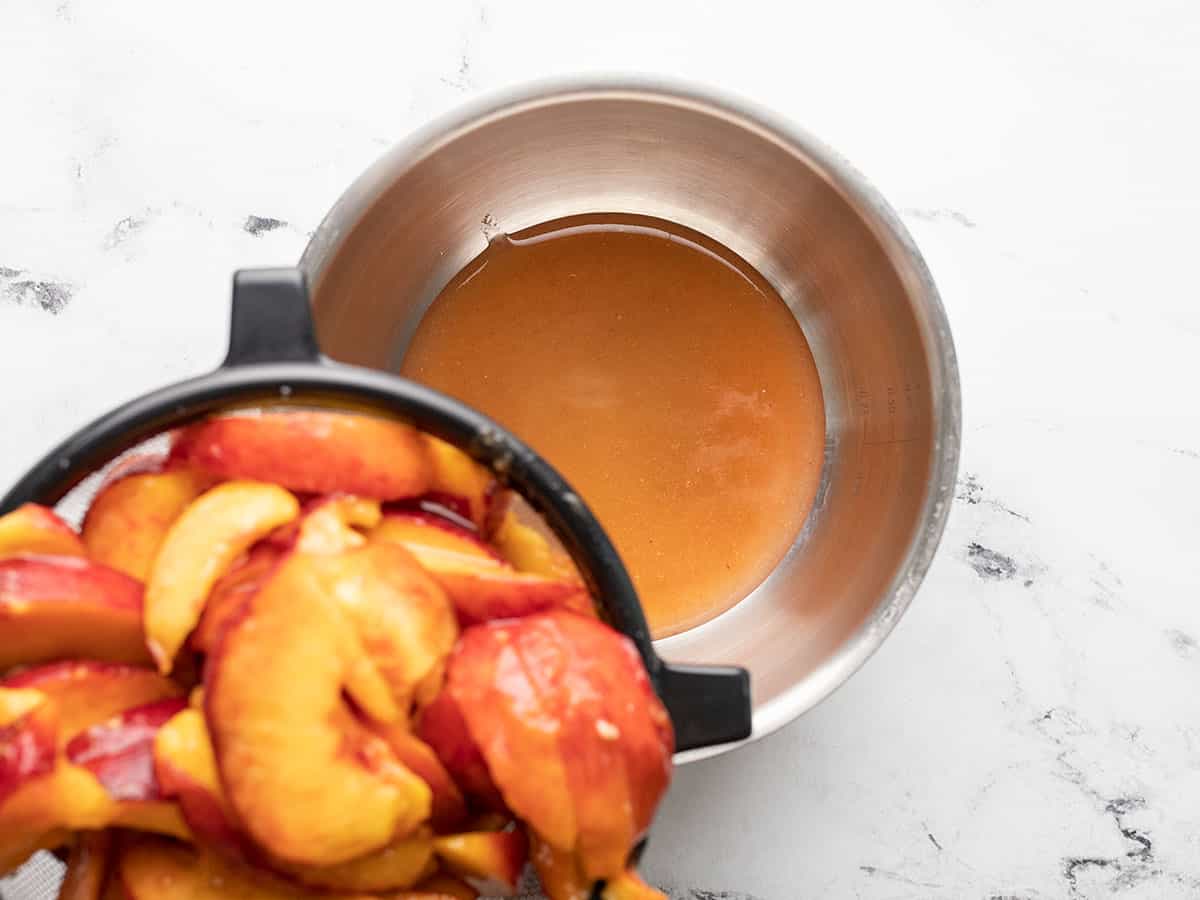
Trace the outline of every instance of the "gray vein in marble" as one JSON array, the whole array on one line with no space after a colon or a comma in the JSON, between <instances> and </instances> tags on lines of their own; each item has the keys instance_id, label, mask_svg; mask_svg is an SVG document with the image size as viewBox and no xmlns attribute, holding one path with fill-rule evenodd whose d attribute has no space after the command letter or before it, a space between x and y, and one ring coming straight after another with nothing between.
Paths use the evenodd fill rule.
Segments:
<instances>
[{"instance_id":1,"label":"gray vein in marble","mask_svg":"<svg viewBox=\"0 0 1200 900\"><path fill-rule=\"evenodd\" d=\"M977 223L960 211L952 208L921 208L912 207L901 210L903 216L927 222L936 222L947 221L968 229L973 229L977 227Z\"/></svg>"},{"instance_id":2,"label":"gray vein in marble","mask_svg":"<svg viewBox=\"0 0 1200 900\"><path fill-rule=\"evenodd\" d=\"M1062 857L1062 872L1070 897L1092 896L1080 883L1080 878L1087 872L1099 873L1111 892L1125 890L1155 879L1164 878L1173 883L1200 891L1200 880L1187 875L1164 870L1155 857L1153 840L1149 832L1136 828L1126 820L1129 816L1146 808L1146 800L1140 794L1132 793L1111 797L1106 796L1094 787L1086 772L1070 760L1071 749L1066 739L1089 733L1089 728L1069 709L1055 707L1046 711L1032 723L1036 731L1058 748L1055 760L1060 769L1058 776L1076 787L1104 814L1108 816L1128 847L1123 856L1077 855Z\"/></svg>"},{"instance_id":3,"label":"gray vein in marble","mask_svg":"<svg viewBox=\"0 0 1200 900\"><path fill-rule=\"evenodd\" d=\"M1200 643L1192 636L1178 629L1168 629L1165 633L1168 642L1176 654L1183 659L1188 660L1195 658L1200 650Z\"/></svg>"},{"instance_id":4,"label":"gray vein in marble","mask_svg":"<svg viewBox=\"0 0 1200 900\"><path fill-rule=\"evenodd\" d=\"M981 579L991 581L1004 581L1014 579L1018 572L1018 567L1016 562L1013 558L975 542L967 544L966 553L967 562Z\"/></svg>"},{"instance_id":5,"label":"gray vein in marble","mask_svg":"<svg viewBox=\"0 0 1200 900\"><path fill-rule=\"evenodd\" d=\"M997 499L985 494L982 486L977 476L969 472L963 479L958 482L955 499L970 505L984 505L1028 523L1032 522L1028 516L1009 507Z\"/></svg>"},{"instance_id":6,"label":"gray vein in marble","mask_svg":"<svg viewBox=\"0 0 1200 900\"><path fill-rule=\"evenodd\" d=\"M265 233L279 229L288 226L288 221L270 217L263 217L255 215L248 215L242 227L244 231L254 236L259 236Z\"/></svg>"},{"instance_id":7,"label":"gray vein in marble","mask_svg":"<svg viewBox=\"0 0 1200 900\"><path fill-rule=\"evenodd\" d=\"M103 242L104 249L111 250L120 245L147 224L149 220L148 216L131 216L119 220L106 235Z\"/></svg>"},{"instance_id":8,"label":"gray vein in marble","mask_svg":"<svg viewBox=\"0 0 1200 900\"><path fill-rule=\"evenodd\" d=\"M859 865L859 870L870 876L915 887L939 889L943 886L937 883L915 880L897 872L868 865Z\"/></svg>"},{"instance_id":9,"label":"gray vein in marble","mask_svg":"<svg viewBox=\"0 0 1200 900\"><path fill-rule=\"evenodd\" d=\"M23 270L0 266L0 298L21 306L32 306L54 315L61 313L72 300L76 289L72 284L52 279L43 279L32 277Z\"/></svg>"}]
</instances>

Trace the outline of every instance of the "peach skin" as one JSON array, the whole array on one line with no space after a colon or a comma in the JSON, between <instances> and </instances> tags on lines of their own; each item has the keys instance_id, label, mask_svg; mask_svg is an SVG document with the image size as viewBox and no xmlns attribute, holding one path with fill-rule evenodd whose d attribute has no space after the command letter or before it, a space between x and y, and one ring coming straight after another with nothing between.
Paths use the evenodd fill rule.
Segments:
<instances>
[{"instance_id":1,"label":"peach skin","mask_svg":"<svg viewBox=\"0 0 1200 900\"><path fill-rule=\"evenodd\" d=\"M211 485L213 478L185 468L162 472L142 472L126 475L110 482L96 495L84 519L81 537L91 558L143 581L147 579L159 549L169 529L185 508Z\"/></svg>"},{"instance_id":2,"label":"peach skin","mask_svg":"<svg viewBox=\"0 0 1200 900\"><path fill-rule=\"evenodd\" d=\"M100 564L73 557L55 556L16 556L0 560L0 672L18 665L28 665L61 659L84 658L123 663L150 663L142 632L142 586L137 580Z\"/></svg>"},{"instance_id":3,"label":"peach skin","mask_svg":"<svg viewBox=\"0 0 1200 900\"><path fill-rule=\"evenodd\" d=\"M84 556L86 552L82 541L74 529L49 508L31 503L27 503L12 512L0 517L0 558L20 554L33 554L71 556Z\"/></svg>"},{"instance_id":4,"label":"peach skin","mask_svg":"<svg viewBox=\"0 0 1200 900\"><path fill-rule=\"evenodd\" d=\"M270 481L297 492L321 494L342 492L380 499L396 499L416 496L428 490L431 482L431 456L419 433L407 425L384 419L342 413L311 411L216 417L184 429L176 438L171 458L221 477Z\"/></svg>"}]
</instances>

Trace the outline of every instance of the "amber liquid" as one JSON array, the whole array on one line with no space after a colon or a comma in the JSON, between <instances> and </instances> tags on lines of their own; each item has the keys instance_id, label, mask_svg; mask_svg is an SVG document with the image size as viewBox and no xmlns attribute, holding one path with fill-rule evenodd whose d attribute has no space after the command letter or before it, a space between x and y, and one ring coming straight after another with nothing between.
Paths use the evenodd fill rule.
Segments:
<instances>
[{"instance_id":1,"label":"amber liquid","mask_svg":"<svg viewBox=\"0 0 1200 900\"><path fill-rule=\"evenodd\" d=\"M605 526L630 570L656 638L691 628L732 606L763 580L794 541L814 500L823 459L824 413L818 374L804 335L774 289L738 255L694 231L649 217L608 214L570 217L496 239L442 291L419 326L402 364L402 373L480 408L533 446L572 483Z\"/></svg>"}]
</instances>

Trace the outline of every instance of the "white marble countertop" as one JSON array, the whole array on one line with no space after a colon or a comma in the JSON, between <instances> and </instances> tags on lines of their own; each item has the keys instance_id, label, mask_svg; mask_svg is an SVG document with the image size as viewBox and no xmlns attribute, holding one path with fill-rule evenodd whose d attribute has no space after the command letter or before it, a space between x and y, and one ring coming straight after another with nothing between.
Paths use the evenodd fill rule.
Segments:
<instances>
[{"instance_id":1,"label":"white marble countertop","mask_svg":"<svg viewBox=\"0 0 1200 900\"><path fill-rule=\"evenodd\" d=\"M914 606L882 650L833 698L779 734L732 755L681 770L661 817L645 870L678 899L1200 897L1200 404L1200 290L1196 270L1200 232L1200 6L1194 0L851 3L536 2L447 0L432 4L166 3L0 0L0 374L3 386L0 483L8 483L49 444L119 400L216 364L222 352L231 271L240 266L294 263L309 233L343 188L392 141L468 96L537 76L595 70L661 72L719 86L776 108L825 139L863 170L902 213L937 278L955 331L963 379L965 426L960 492L940 553Z\"/></svg>"}]
</instances>

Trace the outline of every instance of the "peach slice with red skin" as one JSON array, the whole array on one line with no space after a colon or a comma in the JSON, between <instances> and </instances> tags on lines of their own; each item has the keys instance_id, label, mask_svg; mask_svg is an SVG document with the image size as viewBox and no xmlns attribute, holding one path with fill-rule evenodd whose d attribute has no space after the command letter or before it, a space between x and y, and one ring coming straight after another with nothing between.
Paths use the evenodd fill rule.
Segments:
<instances>
[{"instance_id":1,"label":"peach slice with red skin","mask_svg":"<svg viewBox=\"0 0 1200 900\"><path fill-rule=\"evenodd\" d=\"M81 832L73 843L68 857L63 881L58 894L58 900L100 900L107 879L112 848L112 833L106 830Z\"/></svg>"},{"instance_id":2,"label":"peach slice with red skin","mask_svg":"<svg viewBox=\"0 0 1200 900\"><path fill-rule=\"evenodd\" d=\"M142 632L142 584L123 573L83 559L61 556L16 556L0 560L0 672L12 667L63 659L84 658L127 663L150 663Z\"/></svg>"},{"instance_id":3,"label":"peach slice with red skin","mask_svg":"<svg viewBox=\"0 0 1200 900\"><path fill-rule=\"evenodd\" d=\"M530 857L544 893L549 900L591 900L593 882L586 878L580 871L574 854L556 849L530 831Z\"/></svg>"},{"instance_id":4,"label":"peach slice with red skin","mask_svg":"<svg viewBox=\"0 0 1200 900\"><path fill-rule=\"evenodd\" d=\"M74 556L83 557L86 552L82 541L73 528L50 509L37 504L27 503L12 512L0 517L0 557L24 554Z\"/></svg>"},{"instance_id":5,"label":"peach slice with red skin","mask_svg":"<svg viewBox=\"0 0 1200 900\"><path fill-rule=\"evenodd\" d=\"M78 734L66 745L65 756L70 763L91 773L116 803L112 824L189 838L190 834L176 805L167 801L155 776L153 748L158 731L175 715L186 707L186 699L177 697L158 701L123 712Z\"/></svg>"},{"instance_id":6,"label":"peach slice with red skin","mask_svg":"<svg viewBox=\"0 0 1200 900\"><path fill-rule=\"evenodd\" d=\"M281 550L268 541L264 541L252 548L243 559L233 565L215 584L206 602L200 619L190 639L191 646L197 651L207 654L212 652L225 628L238 617L243 607L257 592L279 563L283 555Z\"/></svg>"},{"instance_id":7,"label":"peach slice with red skin","mask_svg":"<svg viewBox=\"0 0 1200 900\"><path fill-rule=\"evenodd\" d=\"M506 809L503 798L493 782L482 754L470 733L456 701L444 688L439 695L423 709L417 724L417 733L422 741L430 746L467 798L486 809L501 811Z\"/></svg>"},{"instance_id":8,"label":"peach slice with red skin","mask_svg":"<svg viewBox=\"0 0 1200 900\"><path fill-rule=\"evenodd\" d=\"M111 481L98 492L83 521L82 539L91 558L143 581L147 579L166 534L185 509L212 484L213 479L199 472L185 469L168 471L135 472Z\"/></svg>"},{"instance_id":9,"label":"peach slice with red skin","mask_svg":"<svg viewBox=\"0 0 1200 900\"><path fill-rule=\"evenodd\" d=\"M400 763L424 780L432 792L430 823L436 832L444 833L461 826L467 820L467 806L462 793L447 770L431 747L410 732L404 724L376 726L376 732L386 741Z\"/></svg>"},{"instance_id":10,"label":"peach slice with red skin","mask_svg":"<svg viewBox=\"0 0 1200 900\"><path fill-rule=\"evenodd\" d=\"M553 547L547 537L531 525L521 521L514 510L509 510L500 521L492 538L502 557L519 571L557 579L570 578L578 579L578 574L569 558Z\"/></svg>"},{"instance_id":11,"label":"peach slice with red skin","mask_svg":"<svg viewBox=\"0 0 1200 900\"><path fill-rule=\"evenodd\" d=\"M153 752L155 775L163 795L176 800L190 829L198 840L232 856L247 856L248 844L236 821L236 817L225 796L203 713L194 707L179 712L161 727L155 737Z\"/></svg>"},{"instance_id":12,"label":"peach slice with red skin","mask_svg":"<svg viewBox=\"0 0 1200 900\"><path fill-rule=\"evenodd\" d=\"M0 688L35 689L45 695L57 707L59 743L64 744L81 731L123 711L162 699L181 696L184 692L178 684L147 667L82 660L75 660L47 664L19 671L0 681Z\"/></svg>"},{"instance_id":13,"label":"peach slice with red skin","mask_svg":"<svg viewBox=\"0 0 1200 900\"><path fill-rule=\"evenodd\" d=\"M176 654L199 620L205 603L216 581L243 552L273 529L296 518L300 505L293 495L276 485L246 481L230 481L207 491L189 505L167 531L152 567L146 587L145 602L145 622L146 642L161 672L171 671Z\"/></svg>"},{"instance_id":14,"label":"peach slice with red skin","mask_svg":"<svg viewBox=\"0 0 1200 900\"><path fill-rule=\"evenodd\" d=\"M50 773L24 781L0 805L0 874L20 865L30 854L40 849L52 849L68 842L72 829L98 829L112 825L118 806L90 772L65 762L60 758Z\"/></svg>"},{"instance_id":15,"label":"peach slice with red skin","mask_svg":"<svg viewBox=\"0 0 1200 900\"><path fill-rule=\"evenodd\" d=\"M599 622L563 610L474 627L465 631L448 666L446 685L508 806L556 850L575 853L582 873L589 881L616 877L624 871L628 851L648 826L654 810L670 779L673 739L669 717L654 693L636 650L626 638Z\"/></svg>"},{"instance_id":16,"label":"peach slice with red skin","mask_svg":"<svg viewBox=\"0 0 1200 900\"><path fill-rule=\"evenodd\" d=\"M372 539L402 545L440 583L454 605L460 624L466 626L496 619L517 617L559 607L569 608L585 613L591 610L591 601L583 584L572 578L550 578L518 571L497 556L493 550L467 530L431 516L411 513L391 513L371 533Z\"/></svg>"},{"instance_id":17,"label":"peach slice with red skin","mask_svg":"<svg viewBox=\"0 0 1200 900\"><path fill-rule=\"evenodd\" d=\"M0 806L26 782L49 775L55 767L57 747L58 723L57 710L45 695L36 690L0 687Z\"/></svg>"},{"instance_id":18,"label":"peach slice with red skin","mask_svg":"<svg viewBox=\"0 0 1200 900\"><path fill-rule=\"evenodd\" d=\"M372 663L351 623L312 575L311 556L296 553L284 560L219 641L206 666L204 710L225 792L241 824L254 841L274 857L290 864L318 866L336 865L380 849L417 827L430 814L431 796L427 784L400 764L384 741L366 729L343 696L348 693L361 711L382 722L399 716L386 682Z\"/></svg>"},{"instance_id":19,"label":"peach slice with red skin","mask_svg":"<svg viewBox=\"0 0 1200 900\"><path fill-rule=\"evenodd\" d=\"M422 435L429 452L431 463L431 481L425 496L430 500L445 506L474 524L477 529L483 530L488 523L490 514L500 497L502 489L491 471L451 444L429 435Z\"/></svg>"},{"instance_id":20,"label":"peach slice with red skin","mask_svg":"<svg viewBox=\"0 0 1200 900\"><path fill-rule=\"evenodd\" d=\"M488 884L484 892L490 895L503 895L515 892L528 859L528 840L523 830L509 830L460 833L437 838L434 842L434 853L446 867L457 874L480 880Z\"/></svg>"},{"instance_id":21,"label":"peach slice with red skin","mask_svg":"<svg viewBox=\"0 0 1200 900\"><path fill-rule=\"evenodd\" d=\"M431 482L431 454L418 432L403 423L346 413L311 411L216 417L186 428L176 436L171 458L221 477L273 482L294 491L319 494L342 492L380 499L398 499L416 496L428 490Z\"/></svg>"}]
</instances>

